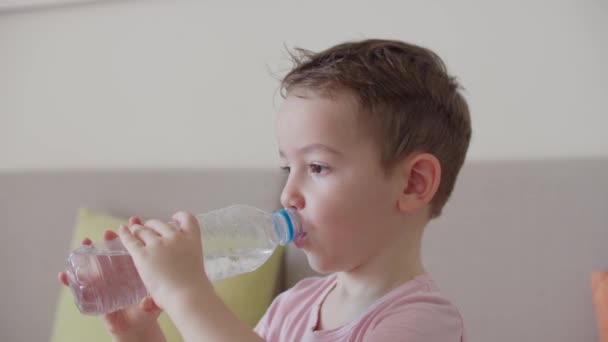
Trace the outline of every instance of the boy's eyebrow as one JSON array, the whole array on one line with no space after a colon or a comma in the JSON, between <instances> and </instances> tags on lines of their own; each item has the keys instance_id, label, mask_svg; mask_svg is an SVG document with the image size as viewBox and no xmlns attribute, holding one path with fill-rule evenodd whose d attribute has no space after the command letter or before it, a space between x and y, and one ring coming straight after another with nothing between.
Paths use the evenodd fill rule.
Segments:
<instances>
[{"instance_id":1,"label":"boy's eyebrow","mask_svg":"<svg viewBox=\"0 0 608 342\"><path fill-rule=\"evenodd\" d=\"M332 154L338 155L338 156L342 154L342 153L331 147L320 143L315 143L313 144L307 145L298 149L296 152L297 153L305 154L316 150L319 150L331 153ZM279 155L284 158L285 156L284 152L280 150L279 151Z\"/></svg>"}]
</instances>

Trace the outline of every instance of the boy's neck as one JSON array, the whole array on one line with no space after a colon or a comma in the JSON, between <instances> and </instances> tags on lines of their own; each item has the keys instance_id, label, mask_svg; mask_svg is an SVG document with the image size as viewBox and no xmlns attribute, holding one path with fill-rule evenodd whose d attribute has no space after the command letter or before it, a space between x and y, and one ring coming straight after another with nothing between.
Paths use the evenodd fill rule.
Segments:
<instances>
[{"instance_id":1,"label":"boy's neck","mask_svg":"<svg viewBox=\"0 0 608 342\"><path fill-rule=\"evenodd\" d=\"M399 286L413 279L417 276L425 273L421 260L421 244L422 234L426 222L413 227L409 226L405 232L391 241L389 245L365 263L349 271L337 273L337 282L334 290L336 294L345 299L375 300Z\"/></svg>"}]
</instances>

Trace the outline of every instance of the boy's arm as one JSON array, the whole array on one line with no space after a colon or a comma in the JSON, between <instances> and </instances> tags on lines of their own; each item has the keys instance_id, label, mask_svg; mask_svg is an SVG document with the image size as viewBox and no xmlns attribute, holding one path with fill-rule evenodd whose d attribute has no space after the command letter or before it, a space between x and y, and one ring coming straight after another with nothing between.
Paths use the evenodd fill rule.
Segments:
<instances>
[{"instance_id":1,"label":"boy's arm","mask_svg":"<svg viewBox=\"0 0 608 342\"><path fill-rule=\"evenodd\" d=\"M194 291L175 300L166 310L185 341L230 341L257 342L264 341L251 328L237 318L211 288L210 290L204 291Z\"/></svg>"}]
</instances>

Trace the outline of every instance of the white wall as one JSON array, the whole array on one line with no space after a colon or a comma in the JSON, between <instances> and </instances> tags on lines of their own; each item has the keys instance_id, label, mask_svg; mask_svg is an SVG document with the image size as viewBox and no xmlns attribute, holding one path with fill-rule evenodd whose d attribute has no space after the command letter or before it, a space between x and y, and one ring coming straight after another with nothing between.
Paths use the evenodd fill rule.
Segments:
<instances>
[{"instance_id":1,"label":"white wall","mask_svg":"<svg viewBox=\"0 0 608 342\"><path fill-rule=\"evenodd\" d=\"M0 13L0 169L15 170L47 168L176 167L265 167L277 165L273 120L280 98L269 70L279 72L288 66L283 45L319 50L345 40L376 37L396 38L428 46L440 54L467 89L473 117L474 136L469 159L497 159L566 158L608 156L607 120L608 76L608 5L603 1L421 1L280 1L264 2L176 1L102 1L93 4Z\"/></svg>"}]
</instances>

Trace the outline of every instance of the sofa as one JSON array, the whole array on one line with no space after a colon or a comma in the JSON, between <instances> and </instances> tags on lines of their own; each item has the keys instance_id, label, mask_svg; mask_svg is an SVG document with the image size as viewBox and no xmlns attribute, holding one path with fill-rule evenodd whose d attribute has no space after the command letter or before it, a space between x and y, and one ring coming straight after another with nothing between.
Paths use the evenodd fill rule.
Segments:
<instances>
[{"instance_id":1,"label":"sofa","mask_svg":"<svg viewBox=\"0 0 608 342\"><path fill-rule=\"evenodd\" d=\"M579 160L493 161L467 161L459 178L456 188L441 217L430 222L424 237L423 262L444 292L460 308L471 341L549 341L554 342L597 341L598 336L591 297L590 280L592 271L608 269L608 159L583 159ZM42 341L57 340L57 330L62 328L62 341L78 340L68 334L71 327L77 327L65 318L72 306L65 307L65 290L57 282L56 273L64 268L65 258L83 234L90 232L93 240L101 240L100 229L108 222L118 222L130 216L166 218L179 209L198 213L238 203L253 205L266 210L276 210L285 175L274 169L126 169L122 170L72 170L0 171L0 214L3 220L0 254L2 306L0 310L0 341ZM273 296L305 277L314 275L301 251L290 245L281 251L266 278L257 279L250 293L238 287L246 280L237 280L225 289L218 285L218 291L235 301L266 291L264 297L255 305L267 306ZM264 307L244 319L252 326ZM98 230L87 230L94 220ZM109 340L107 336L99 335L99 340ZM252 306L246 302L244 311Z\"/></svg>"}]
</instances>

